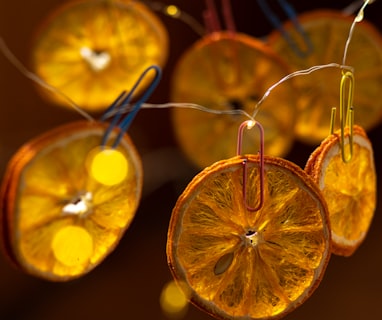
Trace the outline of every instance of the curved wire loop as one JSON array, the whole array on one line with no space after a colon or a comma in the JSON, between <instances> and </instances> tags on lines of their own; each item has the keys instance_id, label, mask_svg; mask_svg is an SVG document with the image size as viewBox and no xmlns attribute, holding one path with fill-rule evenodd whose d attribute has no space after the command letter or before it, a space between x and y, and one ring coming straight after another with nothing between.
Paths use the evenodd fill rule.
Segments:
<instances>
[{"instance_id":1,"label":"curved wire loop","mask_svg":"<svg viewBox=\"0 0 382 320\"><path fill-rule=\"evenodd\" d=\"M300 47L296 41L292 37L285 29L281 21L271 9L268 3L267 4L268 0L257 0L258 3L261 9L275 29L278 29L291 48L295 53L297 55L302 58L308 56L313 50L313 46L309 38L299 22L298 23L297 15L293 7L285 0L278 0L278 2L291 21L297 31L301 37L305 45L305 48Z\"/></svg>"},{"instance_id":2,"label":"curved wire loop","mask_svg":"<svg viewBox=\"0 0 382 320\"><path fill-rule=\"evenodd\" d=\"M103 121L108 118L110 113L115 114L102 139L102 146L106 146L110 133L117 127L119 127L120 131L111 148L116 148L120 142L124 133L126 133L133 120L141 107L143 103L145 103L151 95L159 83L161 76L161 68L155 65L153 65L146 68L129 92L123 91L104 113L100 120ZM132 97L137 88L147 73L152 70L156 72L150 84L139 100L133 104L130 105ZM126 111L127 106L130 109L123 119L122 116Z\"/></svg>"},{"instance_id":3,"label":"curved wire loop","mask_svg":"<svg viewBox=\"0 0 382 320\"><path fill-rule=\"evenodd\" d=\"M354 86L354 77L353 72L347 71L342 73L342 76L340 86L340 139L341 155L343 163L348 163L352 159L353 155L353 136L354 114L353 104ZM330 127L330 134L333 134L334 130L334 125L336 114L336 108L332 108L332 113ZM345 130L347 126L349 129L349 152L350 153L346 154L345 147Z\"/></svg>"},{"instance_id":4,"label":"curved wire loop","mask_svg":"<svg viewBox=\"0 0 382 320\"><path fill-rule=\"evenodd\" d=\"M263 206L264 202L264 175L265 171L264 166L264 130L261 124L257 121L247 120L242 123L239 128L238 132L237 155L241 155L242 149L243 132L245 127L249 129L256 125L258 127L260 136L260 146L259 155L260 161L259 160L260 191L260 196L259 201L256 207L252 207L248 205L247 200L247 179L248 175L247 170L247 165L248 159L245 158L242 163L243 165L243 200L247 210L252 211L256 211L260 210Z\"/></svg>"}]
</instances>

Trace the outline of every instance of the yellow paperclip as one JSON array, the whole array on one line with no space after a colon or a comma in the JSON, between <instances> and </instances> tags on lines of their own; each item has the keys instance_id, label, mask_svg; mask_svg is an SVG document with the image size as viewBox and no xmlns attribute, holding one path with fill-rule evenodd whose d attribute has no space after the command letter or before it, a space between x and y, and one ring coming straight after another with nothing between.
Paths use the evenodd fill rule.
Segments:
<instances>
[{"instance_id":1,"label":"yellow paperclip","mask_svg":"<svg viewBox=\"0 0 382 320\"><path fill-rule=\"evenodd\" d=\"M342 76L340 86L340 118L341 140L341 154L343 162L348 163L352 159L353 153L353 134L354 114L353 105L354 83L354 74L350 71L342 72ZM345 150L345 131L346 125L349 129L349 153L347 156ZM336 114L336 110L335 106L332 110L330 128L330 134L334 134L334 125Z\"/></svg>"}]
</instances>

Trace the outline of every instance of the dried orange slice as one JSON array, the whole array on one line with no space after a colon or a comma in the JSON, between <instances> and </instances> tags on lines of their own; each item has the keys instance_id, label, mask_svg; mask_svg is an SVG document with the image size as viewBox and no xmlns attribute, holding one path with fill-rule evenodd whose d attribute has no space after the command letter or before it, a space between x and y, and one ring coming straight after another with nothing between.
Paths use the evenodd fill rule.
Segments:
<instances>
[{"instance_id":1,"label":"dried orange slice","mask_svg":"<svg viewBox=\"0 0 382 320\"><path fill-rule=\"evenodd\" d=\"M36 35L32 49L31 63L33 71L46 82L57 89L71 99L82 108L88 111L102 111L122 90L130 91L135 81L148 66L155 64L161 67L165 64L168 53L168 36L165 27L156 15L144 5L136 1L128 1L122 2L111 0L93 0L89 1L72 2L64 5L51 15L40 28ZM43 94L51 101L67 107L67 103L60 96L44 90ZM151 79L147 77L141 84L136 93L140 92L145 88Z\"/></svg>"},{"instance_id":2,"label":"dried orange slice","mask_svg":"<svg viewBox=\"0 0 382 320\"><path fill-rule=\"evenodd\" d=\"M321 280L330 255L330 230L327 214L327 207L317 186L303 170L296 165L284 159L265 156L264 203L260 211L252 212L246 209L248 205L254 206L259 198L259 156L247 155L247 182L246 187L247 205L243 201L243 157L239 156L217 162L197 175L187 187L176 203L171 217L168 234L167 251L169 265L174 277L191 297L193 303L219 319L278 319L290 312L302 303L310 296Z\"/></svg>"},{"instance_id":3,"label":"dried orange slice","mask_svg":"<svg viewBox=\"0 0 382 320\"><path fill-rule=\"evenodd\" d=\"M87 273L100 263L115 247L134 217L140 198L142 186L142 171L140 159L129 137L125 135L116 149L126 159L127 171L123 171L124 179L113 183L104 183L90 172L94 161L90 157L101 143L102 137L106 129L106 124L94 121L80 121L58 127L38 137L21 147L9 162L1 191L1 206L3 239L8 256L19 267L31 274L52 281L66 281ZM114 129L109 138L114 139L119 132Z\"/></svg>"},{"instance_id":4,"label":"dried orange slice","mask_svg":"<svg viewBox=\"0 0 382 320\"><path fill-rule=\"evenodd\" d=\"M349 256L355 251L365 238L373 217L376 206L376 174L375 170L372 146L364 130L359 126L354 126L353 149L353 154L351 160L347 163L342 160L341 152L340 131L338 131L324 140L320 146L312 154L308 161L305 169L313 178L321 189L328 206L332 230L333 252L340 255ZM349 156L349 132L347 131L345 135L345 150L346 156Z\"/></svg>"},{"instance_id":5,"label":"dried orange slice","mask_svg":"<svg viewBox=\"0 0 382 320\"><path fill-rule=\"evenodd\" d=\"M251 115L254 111L257 103L269 88L290 72L283 61L259 40L241 33L233 33L221 31L210 34L199 40L184 53L177 64L172 77L171 90L171 97L172 101L198 104L214 110L229 110L242 109ZM201 111L180 109L174 108L173 113L173 123L176 136L183 151L194 164L201 168L211 165L215 161L229 158L235 155L237 128L246 118L240 115L223 115L209 114ZM290 81L276 88L273 94L268 97L261 106L256 118L264 127L268 154L280 156L288 152L294 139L293 131L296 114L294 89ZM249 152L258 142L255 134L250 134L244 147L244 152Z\"/></svg>"},{"instance_id":6,"label":"dried orange slice","mask_svg":"<svg viewBox=\"0 0 382 320\"><path fill-rule=\"evenodd\" d=\"M380 33L370 22L363 21L356 24L347 54L346 64L353 67L355 71L354 75L355 79L354 104L357 108L357 122L368 131L382 120L382 102L379 84L382 80L382 37ZM340 11L324 10L318 10L304 13L298 16L299 22L311 41L313 50L310 54L304 57L298 56L288 45L278 30L270 34L268 43L274 51L282 55L289 64L293 71L306 69L313 66L334 63L342 64L346 42L354 17L343 15ZM339 105L339 85L341 78L341 71L336 68L326 68L308 75L295 78L295 82L299 92L298 107L299 111L295 131L297 138L309 144L316 144L323 140L329 132L329 123L331 108ZM301 37L295 29L293 23L289 22L284 25L286 31L298 42L303 49L307 44L301 43Z\"/></svg>"}]
</instances>

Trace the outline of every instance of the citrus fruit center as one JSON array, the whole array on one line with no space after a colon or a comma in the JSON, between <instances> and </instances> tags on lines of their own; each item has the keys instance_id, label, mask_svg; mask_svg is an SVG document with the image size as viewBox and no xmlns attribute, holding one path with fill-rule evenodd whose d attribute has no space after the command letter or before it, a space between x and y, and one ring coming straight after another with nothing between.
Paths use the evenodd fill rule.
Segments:
<instances>
[{"instance_id":1,"label":"citrus fruit center","mask_svg":"<svg viewBox=\"0 0 382 320\"><path fill-rule=\"evenodd\" d=\"M83 216L90 212L92 208L92 199L93 201L92 193L88 192L83 193L79 194L75 197L67 204L63 207L62 211L64 214L75 215Z\"/></svg>"},{"instance_id":2,"label":"citrus fruit center","mask_svg":"<svg viewBox=\"0 0 382 320\"><path fill-rule=\"evenodd\" d=\"M93 253L93 240L91 236L84 228L76 226L68 226L59 230L55 235L52 241L51 246L54 255L58 261L67 266L71 266L80 265L87 262Z\"/></svg>"},{"instance_id":3,"label":"citrus fruit center","mask_svg":"<svg viewBox=\"0 0 382 320\"><path fill-rule=\"evenodd\" d=\"M82 47L80 50L80 54L81 56L88 64L93 71L97 72L105 70L109 65L111 61L111 57L109 53L105 51L98 50L94 50L90 48L86 47Z\"/></svg>"},{"instance_id":4,"label":"citrus fruit center","mask_svg":"<svg viewBox=\"0 0 382 320\"><path fill-rule=\"evenodd\" d=\"M95 180L104 185L110 186L119 184L127 177L128 171L128 163L126 157L119 151L115 149L102 149L98 148L95 150L90 152L90 161L89 168L90 174Z\"/></svg>"},{"instance_id":5,"label":"citrus fruit center","mask_svg":"<svg viewBox=\"0 0 382 320\"><path fill-rule=\"evenodd\" d=\"M256 231L249 230L246 234L245 237L246 235L247 244L251 245L251 246L255 247L260 243L261 243L262 238L260 233Z\"/></svg>"}]
</instances>

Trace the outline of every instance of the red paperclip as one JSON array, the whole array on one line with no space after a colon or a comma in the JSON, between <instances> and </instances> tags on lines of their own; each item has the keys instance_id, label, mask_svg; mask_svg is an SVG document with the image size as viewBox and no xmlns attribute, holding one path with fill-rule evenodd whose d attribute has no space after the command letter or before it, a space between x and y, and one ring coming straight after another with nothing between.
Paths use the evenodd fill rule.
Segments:
<instances>
[{"instance_id":1,"label":"red paperclip","mask_svg":"<svg viewBox=\"0 0 382 320\"><path fill-rule=\"evenodd\" d=\"M252 211L256 211L260 210L263 206L264 200L264 144L264 130L262 126L259 122L251 120L247 120L242 123L239 128L238 132L237 155L241 155L242 147L243 133L245 126L249 129L255 125L258 127L260 135L260 147L259 154L260 162L259 160L260 188L260 197L258 205L254 207L249 206L247 202L247 165L248 159L245 158L242 163L243 165L243 200L247 210Z\"/></svg>"},{"instance_id":2,"label":"red paperclip","mask_svg":"<svg viewBox=\"0 0 382 320\"><path fill-rule=\"evenodd\" d=\"M213 0L205 0L207 8L204 13L204 19L206 27L209 32L216 32L222 30L219 20L217 10ZM228 31L234 33L236 29L233 17L231 5L230 0L222 0L222 12L226 29Z\"/></svg>"}]
</instances>

